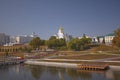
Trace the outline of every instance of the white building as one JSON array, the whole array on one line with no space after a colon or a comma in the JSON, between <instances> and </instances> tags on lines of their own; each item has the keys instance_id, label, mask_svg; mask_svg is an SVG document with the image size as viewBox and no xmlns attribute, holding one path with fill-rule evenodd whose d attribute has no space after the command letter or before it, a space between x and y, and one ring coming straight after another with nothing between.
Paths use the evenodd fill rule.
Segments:
<instances>
[{"instance_id":1,"label":"white building","mask_svg":"<svg viewBox=\"0 0 120 80\"><path fill-rule=\"evenodd\" d=\"M92 42L94 43L98 43L98 41L97 37L92 37Z\"/></svg>"},{"instance_id":2,"label":"white building","mask_svg":"<svg viewBox=\"0 0 120 80\"><path fill-rule=\"evenodd\" d=\"M98 40L99 38L98 43L103 43L104 39L104 36L98 36Z\"/></svg>"},{"instance_id":3,"label":"white building","mask_svg":"<svg viewBox=\"0 0 120 80\"><path fill-rule=\"evenodd\" d=\"M105 42L106 45L108 45L112 44L112 41L115 36L112 32L111 34L108 34L104 36L98 36L99 40L98 42L101 43Z\"/></svg>"},{"instance_id":4,"label":"white building","mask_svg":"<svg viewBox=\"0 0 120 80\"><path fill-rule=\"evenodd\" d=\"M66 33L65 35L64 30L62 27L60 27L57 34L53 35L58 39L66 39L64 40L69 41L73 38L72 35L70 35Z\"/></svg>"},{"instance_id":5,"label":"white building","mask_svg":"<svg viewBox=\"0 0 120 80\"><path fill-rule=\"evenodd\" d=\"M104 40L105 38L105 43L108 45L112 44L112 41L115 36L115 35L111 33L112 34L109 34L105 35Z\"/></svg>"},{"instance_id":6,"label":"white building","mask_svg":"<svg viewBox=\"0 0 120 80\"><path fill-rule=\"evenodd\" d=\"M61 27L60 27L57 34L57 38L60 39L65 37L64 34L63 28Z\"/></svg>"}]
</instances>

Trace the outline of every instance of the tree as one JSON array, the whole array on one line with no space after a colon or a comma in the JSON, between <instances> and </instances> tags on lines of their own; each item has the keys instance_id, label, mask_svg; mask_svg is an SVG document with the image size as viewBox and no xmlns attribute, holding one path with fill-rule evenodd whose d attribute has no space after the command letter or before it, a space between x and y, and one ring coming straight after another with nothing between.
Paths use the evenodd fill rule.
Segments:
<instances>
[{"instance_id":1,"label":"tree","mask_svg":"<svg viewBox=\"0 0 120 80\"><path fill-rule=\"evenodd\" d=\"M76 38L72 39L68 44L68 48L73 50L77 50L77 51L86 49L90 46L87 45L91 43L91 39L90 38L86 38L84 37L80 39Z\"/></svg>"},{"instance_id":2,"label":"tree","mask_svg":"<svg viewBox=\"0 0 120 80\"><path fill-rule=\"evenodd\" d=\"M46 43L49 48L54 49L64 49L66 47L66 43L65 39L57 39L55 36L51 36L47 42Z\"/></svg>"},{"instance_id":3,"label":"tree","mask_svg":"<svg viewBox=\"0 0 120 80\"><path fill-rule=\"evenodd\" d=\"M116 30L115 30L114 34L115 32L115 37L113 38L112 43L114 46L120 47L120 28L119 28Z\"/></svg>"},{"instance_id":4,"label":"tree","mask_svg":"<svg viewBox=\"0 0 120 80\"><path fill-rule=\"evenodd\" d=\"M41 39L38 37L34 38L34 39L30 41L29 45L32 46L33 49L39 49L39 48L41 44Z\"/></svg>"},{"instance_id":5,"label":"tree","mask_svg":"<svg viewBox=\"0 0 120 80\"><path fill-rule=\"evenodd\" d=\"M71 40L68 44L68 48L72 50L80 50L80 47L81 43L79 39L77 38L75 38Z\"/></svg>"},{"instance_id":6,"label":"tree","mask_svg":"<svg viewBox=\"0 0 120 80\"><path fill-rule=\"evenodd\" d=\"M55 36L51 36L47 42L46 43L47 46L52 49L56 49L55 48L57 45L57 40Z\"/></svg>"},{"instance_id":7,"label":"tree","mask_svg":"<svg viewBox=\"0 0 120 80\"><path fill-rule=\"evenodd\" d=\"M80 39L81 45L80 46L80 50L84 50L89 48L89 44L90 44L92 40L93 39L84 37Z\"/></svg>"}]
</instances>

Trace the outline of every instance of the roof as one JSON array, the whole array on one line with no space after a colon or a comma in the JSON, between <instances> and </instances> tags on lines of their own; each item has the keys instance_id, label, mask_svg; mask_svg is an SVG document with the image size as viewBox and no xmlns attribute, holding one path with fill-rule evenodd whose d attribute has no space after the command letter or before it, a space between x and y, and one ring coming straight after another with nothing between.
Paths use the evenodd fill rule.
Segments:
<instances>
[{"instance_id":1,"label":"roof","mask_svg":"<svg viewBox=\"0 0 120 80\"><path fill-rule=\"evenodd\" d=\"M115 34L113 33L109 33L111 34L107 34L104 36L98 36L99 38L103 38L107 36L115 36Z\"/></svg>"},{"instance_id":2,"label":"roof","mask_svg":"<svg viewBox=\"0 0 120 80\"><path fill-rule=\"evenodd\" d=\"M104 38L106 36L97 36L100 38Z\"/></svg>"},{"instance_id":3,"label":"roof","mask_svg":"<svg viewBox=\"0 0 120 80\"><path fill-rule=\"evenodd\" d=\"M113 33L111 33L106 35L104 36L115 36L115 34Z\"/></svg>"}]
</instances>

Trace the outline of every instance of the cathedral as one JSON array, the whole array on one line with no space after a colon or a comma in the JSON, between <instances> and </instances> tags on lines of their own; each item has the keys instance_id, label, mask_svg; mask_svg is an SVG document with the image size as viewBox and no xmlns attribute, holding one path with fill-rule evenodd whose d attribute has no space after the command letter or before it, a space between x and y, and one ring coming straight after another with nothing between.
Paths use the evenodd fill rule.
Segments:
<instances>
[{"instance_id":1,"label":"cathedral","mask_svg":"<svg viewBox=\"0 0 120 80\"><path fill-rule=\"evenodd\" d=\"M64 38L64 32L62 27L60 27L57 34L57 38L59 39Z\"/></svg>"},{"instance_id":2,"label":"cathedral","mask_svg":"<svg viewBox=\"0 0 120 80\"><path fill-rule=\"evenodd\" d=\"M65 38L64 32L62 27L60 27L58 31L59 32L54 35L57 39L61 39Z\"/></svg>"},{"instance_id":3,"label":"cathedral","mask_svg":"<svg viewBox=\"0 0 120 80\"><path fill-rule=\"evenodd\" d=\"M67 32L65 35L63 27L60 27L57 34L53 35L58 39L65 39L66 41L70 41L72 38L72 36L67 34Z\"/></svg>"}]
</instances>

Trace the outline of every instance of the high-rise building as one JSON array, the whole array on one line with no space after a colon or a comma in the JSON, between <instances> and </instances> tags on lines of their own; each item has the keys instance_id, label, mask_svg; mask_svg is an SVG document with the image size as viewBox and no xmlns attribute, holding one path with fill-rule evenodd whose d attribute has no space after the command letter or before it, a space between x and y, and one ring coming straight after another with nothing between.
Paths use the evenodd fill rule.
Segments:
<instances>
[{"instance_id":1,"label":"high-rise building","mask_svg":"<svg viewBox=\"0 0 120 80\"><path fill-rule=\"evenodd\" d=\"M36 33L32 33L32 35L28 36L29 35L21 36L17 36L16 39L16 43L19 44L23 44L28 43L34 38L38 36L34 34Z\"/></svg>"},{"instance_id":2,"label":"high-rise building","mask_svg":"<svg viewBox=\"0 0 120 80\"><path fill-rule=\"evenodd\" d=\"M10 42L10 36L5 34L6 33L0 33L0 45L3 45Z\"/></svg>"}]
</instances>

